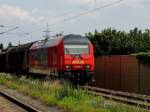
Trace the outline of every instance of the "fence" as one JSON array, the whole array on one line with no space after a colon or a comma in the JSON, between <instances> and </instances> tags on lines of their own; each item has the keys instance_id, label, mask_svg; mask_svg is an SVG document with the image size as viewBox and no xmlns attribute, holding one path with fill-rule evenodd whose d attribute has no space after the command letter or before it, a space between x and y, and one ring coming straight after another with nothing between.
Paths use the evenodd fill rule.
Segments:
<instances>
[{"instance_id":1,"label":"fence","mask_svg":"<svg viewBox=\"0 0 150 112\"><path fill-rule=\"evenodd\" d=\"M138 61L135 56L121 55L113 55L111 56L104 56L96 57L95 60L95 78L96 80L92 85L100 87L109 89L125 91L129 92L133 92L137 93L150 95L150 68L138 62Z\"/></svg>"}]
</instances>

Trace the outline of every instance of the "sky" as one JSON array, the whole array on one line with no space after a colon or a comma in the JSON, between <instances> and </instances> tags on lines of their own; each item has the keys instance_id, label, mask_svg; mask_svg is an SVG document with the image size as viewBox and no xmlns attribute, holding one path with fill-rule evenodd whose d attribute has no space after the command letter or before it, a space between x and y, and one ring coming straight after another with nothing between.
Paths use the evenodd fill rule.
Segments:
<instances>
[{"instance_id":1,"label":"sky","mask_svg":"<svg viewBox=\"0 0 150 112\"><path fill-rule=\"evenodd\" d=\"M83 35L87 32L94 32L96 28L99 32L100 31L106 28L112 27L118 30L123 30L128 31L132 28L137 27L143 30L149 28L150 28L150 13L149 15L150 7L150 0L123 0L116 4L109 6L88 14L74 18L75 16L98 7L103 7L111 3L115 2L120 0L0 0L0 37L0 43L2 43L6 46L10 42L14 45L27 43L38 40L44 39L43 35L46 28L47 23L51 32L50 35L54 35L57 33L70 34L70 33ZM7 31L9 31L6 33L1 34L1 33ZM73 18L75 19L67 20L69 18ZM66 20L64 23L60 21ZM60 24L53 25L58 22Z\"/></svg>"}]
</instances>

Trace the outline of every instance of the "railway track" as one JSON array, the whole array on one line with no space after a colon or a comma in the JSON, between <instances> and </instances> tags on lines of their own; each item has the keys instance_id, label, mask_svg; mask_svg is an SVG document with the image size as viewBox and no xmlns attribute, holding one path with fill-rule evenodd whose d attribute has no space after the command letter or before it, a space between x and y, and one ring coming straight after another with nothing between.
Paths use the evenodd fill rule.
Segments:
<instances>
[{"instance_id":1,"label":"railway track","mask_svg":"<svg viewBox=\"0 0 150 112\"><path fill-rule=\"evenodd\" d=\"M86 91L89 94L96 96L101 96L108 99L112 100L117 101L128 104L140 107L150 110L150 96L143 95L132 93L125 92L119 91L117 91L106 89L99 88L95 87L85 86L81 88Z\"/></svg>"},{"instance_id":2,"label":"railway track","mask_svg":"<svg viewBox=\"0 0 150 112\"><path fill-rule=\"evenodd\" d=\"M36 109L29 105L25 104L22 102L18 100L12 96L11 96L6 93L0 91L0 96L4 97L6 99L12 103L16 105L24 110L28 112L40 112L40 111Z\"/></svg>"}]
</instances>

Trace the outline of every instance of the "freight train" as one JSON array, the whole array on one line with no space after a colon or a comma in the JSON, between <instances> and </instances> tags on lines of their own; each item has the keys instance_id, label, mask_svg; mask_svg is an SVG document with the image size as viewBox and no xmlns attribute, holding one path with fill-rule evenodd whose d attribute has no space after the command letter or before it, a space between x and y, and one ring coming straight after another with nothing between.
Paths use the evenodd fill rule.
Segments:
<instances>
[{"instance_id":1,"label":"freight train","mask_svg":"<svg viewBox=\"0 0 150 112\"><path fill-rule=\"evenodd\" d=\"M66 79L72 82L83 84L89 83L92 79L94 74L94 59L93 46L89 40L85 37L83 36L70 34L68 35L55 38L47 39L34 42L9 48L4 53L0 53L0 71L3 72L8 71L6 72L24 73L28 73L44 75L49 75L57 77Z\"/></svg>"}]
</instances>

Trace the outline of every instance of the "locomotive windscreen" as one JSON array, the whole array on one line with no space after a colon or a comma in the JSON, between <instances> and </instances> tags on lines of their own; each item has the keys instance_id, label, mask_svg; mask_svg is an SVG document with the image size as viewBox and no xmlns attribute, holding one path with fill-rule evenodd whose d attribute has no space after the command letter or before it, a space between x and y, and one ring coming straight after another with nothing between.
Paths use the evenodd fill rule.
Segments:
<instances>
[{"instance_id":1,"label":"locomotive windscreen","mask_svg":"<svg viewBox=\"0 0 150 112\"><path fill-rule=\"evenodd\" d=\"M64 48L65 54L89 54L89 42L88 38L85 37L80 35L76 35L70 34L71 35L67 35L63 37L64 41Z\"/></svg>"},{"instance_id":2,"label":"locomotive windscreen","mask_svg":"<svg viewBox=\"0 0 150 112\"><path fill-rule=\"evenodd\" d=\"M89 45L88 44L82 45L81 44L77 45L78 44L74 45L76 44L72 45L74 44L70 45L71 44L68 45L64 45L65 50L65 54L89 54Z\"/></svg>"}]
</instances>

